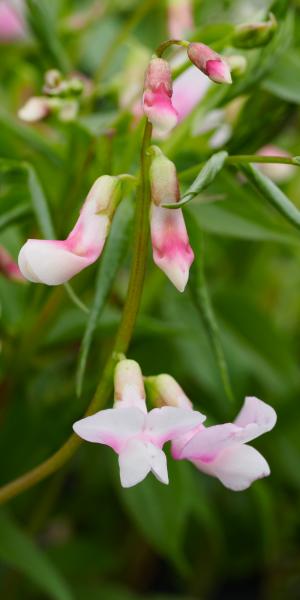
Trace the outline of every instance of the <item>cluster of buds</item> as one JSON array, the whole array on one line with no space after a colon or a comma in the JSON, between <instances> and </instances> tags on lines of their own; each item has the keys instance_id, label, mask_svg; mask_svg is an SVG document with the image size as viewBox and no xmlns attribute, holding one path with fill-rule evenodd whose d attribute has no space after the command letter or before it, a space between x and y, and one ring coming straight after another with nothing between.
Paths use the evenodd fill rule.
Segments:
<instances>
[{"instance_id":1,"label":"cluster of buds","mask_svg":"<svg viewBox=\"0 0 300 600\"><path fill-rule=\"evenodd\" d=\"M115 401L113 409L107 409L77 421L73 426L74 431L84 440L110 446L118 455L122 487L131 487L142 481L151 472L164 484L168 484L168 474L166 457L162 449L166 442L171 441L173 458L177 460L186 459L190 461L200 470L217 478L228 488L238 491L248 488L254 481L270 474L269 466L263 456L247 443L273 428L276 422L276 414L273 408L254 397L248 397L234 423L228 423L206 427L202 424L206 417L198 411L194 410L191 402L174 378L168 375L145 378L148 397L157 406L148 412L143 377L138 363L132 360L122 359L115 369Z\"/></svg>"},{"instance_id":2,"label":"cluster of buds","mask_svg":"<svg viewBox=\"0 0 300 600\"><path fill-rule=\"evenodd\" d=\"M144 113L153 126L156 137L165 137L176 125L179 119L179 115L172 101L173 89L171 72L170 67L167 61L158 57L153 57L149 64L146 73L144 86L143 105ZM211 80L216 83L223 83L230 84L232 81L229 66L225 59L204 44L198 43L183 43L187 48L188 57L195 66Z\"/></svg>"},{"instance_id":3,"label":"cluster of buds","mask_svg":"<svg viewBox=\"0 0 300 600\"><path fill-rule=\"evenodd\" d=\"M49 285L58 285L66 282L72 277L97 260L102 251L107 237L114 212L120 199L121 183L118 177L104 175L95 181L84 203L77 221L69 236L64 240L47 240L29 239L20 250L19 257L19 266L23 276L31 282L42 283Z\"/></svg>"},{"instance_id":4,"label":"cluster of buds","mask_svg":"<svg viewBox=\"0 0 300 600\"><path fill-rule=\"evenodd\" d=\"M46 72L45 77L45 82L43 88L44 95L31 97L18 112L18 115L21 120L28 122L37 122L51 115L55 115L60 121L71 121L76 117L79 109L79 102L80 98L85 91L86 85L84 80L80 74L72 76L69 78L64 78L59 71L53 69Z\"/></svg>"}]
</instances>

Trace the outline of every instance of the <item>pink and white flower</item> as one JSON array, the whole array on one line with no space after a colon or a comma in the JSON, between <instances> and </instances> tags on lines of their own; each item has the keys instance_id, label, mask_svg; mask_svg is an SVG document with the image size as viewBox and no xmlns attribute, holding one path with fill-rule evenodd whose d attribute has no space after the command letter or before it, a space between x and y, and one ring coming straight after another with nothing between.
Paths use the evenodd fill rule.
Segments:
<instances>
[{"instance_id":1,"label":"pink and white flower","mask_svg":"<svg viewBox=\"0 0 300 600\"><path fill-rule=\"evenodd\" d=\"M270 472L269 465L261 454L247 443L273 428L276 422L276 414L273 408L255 397L247 397L241 410L234 423L228 423L207 427L200 425L196 433L191 432L172 443L172 454L175 459L188 459L200 470L219 479L225 487L235 491L245 490L256 480L268 476Z\"/></svg>"},{"instance_id":2,"label":"pink and white flower","mask_svg":"<svg viewBox=\"0 0 300 600\"><path fill-rule=\"evenodd\" d=\"M118 178L105 175L97 179L93 185L84 203L74 228L65 240L47 240L29 239L21 249L18 260L20 269L25 278L32 282L43 283L49 285L58 285L63 283L97 260L101 253L109 230L112 217L120 196L120 182Z\"/></svg>"},{"instance_id":3,"label":"pink and white flower","mask_svg":"<svg viewBox=\"0 0 300 600\"><path fill-rule=\"evenodd\" d=\"M142 374L139 366L135 361L123 359L117 366L115 373L115 388L116 392L114 408L101 411L93 415L80 420L73 425L74 431L85 440L110 446L119 456L120 477L122 486L127 488L135 485L143 480L151 471L161 483L168 484L168 475L166 457L162 449L165 443L186 432L195 429L204 419L203 415L193 410L170 407L156 408L147 413L143 380Z\"/></svg>"},{"instance_id":4,"label":"pink and white flower","mask_svg":"<svg viewBox=\"0 0 300 600\"><path fill-rule=\"evenodd\" d=\"M24 24L23 19L21 15L21 8L18 10L17 6L13 6L11 1L7 0L2 0L0 3L0 42L11 42L20 39L24 37Z\"/></svg>"},{"instance_id":5,"label":"pink and white flower","mask_svg":"<svg viewBox=\"0 0 300 600\"><path fill-rule=\"evenodd\" d=\"M187 32L191 31L194 27L193 9L192 4L192 0L168 0L168 29L170 37L174 39L180 39L184 38Z\"/></svg>"},{"instance_id":6,"label":"pink and white flower","mask_svg":"<svg viewBox=\"0 0 300 600\"><path fill-rule=\"evenodd\" d=\"M209 79L194 66L192 65L182 73L174 80L173 87L173 93L172 102L175 109L178 114L178 122L180 122L192 112L192 111L203 98L211 85L212 85Z\"/></svg>"},{"instance_id":7,"label":"pink and white flower","mask_svg":"<svg viewBox=\"0 0 300 600\"><path fill-rule=\"evenodd\" d=\"M153 58L149 64L146 73L144 86L143 105L144 113L155 128L155 135L158 137L168 135L177 123L178 119L177 113L172 103L172 81L170 68L168 62L160 58Z\"/></svg>"},{"instance_id":8,"label":"pink and white flower","mask_svg":"<svg viewBox=\"0 0 300 600\"><path fill-rule=\"evenodd\" d=\"M154 157L151 164L150 171L151 198L150 219L151 236L153 252L153 259L156 265L161 269L180 292L184 291L188 280L190 267L194 259L194 254L190 245L182 211L181 209L173 209L163 208L162 204L174 203L178 201L180 197L179 188L175 165L168 159L163 154L157 147L152 147Z\"/></svg>"},{"instance_id":9,"label":"pink and white flower","mask_svg":"<svg viewBox=\"0 0 300 600\"><path fill-rule=\"evenodd\" d=\"M2 246L0 246L0 271L6 278L16 282L20 282L24 283L26 281L22 275L18 266L6 249Z\"/></svg>"},{"instance_id":10,"label":"pink and white flower","mask_svg":"<svg viewBox=\"0 0 300 600\"><path fill-rule=\"evenodd\" d=\"M225 59L215 52L209 47L204 44L198 43L191 43L187 50L189 58L193 64L212 80L216 83L222 83L231 84L232 80L229 66Z\"/></svg>"},{"instance_id":11,"label":"pink and white flower","mask_svg":"<svg viewBox=\"0 0 300 600\"><path fill-rule=\"evenodd\" d=\"M296 167L290 164L268 163L257 163L256 167L260 169L264 174L277 183L283 183L287 181L292 177L293 177L296 171ZM260 156L271 156L287 158L292 158L291 154L275 145L271 144L268 144L259 149L257 153Z\"/></svg>"}]
</instances>

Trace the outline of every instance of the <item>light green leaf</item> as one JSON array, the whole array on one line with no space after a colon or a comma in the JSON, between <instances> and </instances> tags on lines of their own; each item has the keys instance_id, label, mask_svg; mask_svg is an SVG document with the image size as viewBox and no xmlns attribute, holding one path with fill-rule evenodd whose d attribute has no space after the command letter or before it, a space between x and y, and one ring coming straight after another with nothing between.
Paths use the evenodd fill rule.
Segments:
<instances>
[{"instance_id":1,"label":"light green leaf","mask_svg":"<svg viewBox=\"0 0 300 600\"><path fill-rule=\"evenodd\" d=\"M164 207L174 209L178 208L183 206L189 202L198 194L209 186L213 181L217 175L222 169L224 165L226 159L228 155L226 151L221 151L211 156L198 175L190 187L184 195L182 199L177 203L172 203L163 205Z\"/></svg>"},{"instance_id":2,"label":"light green leaf","mask_svg":"<svg viewBox=\"0 0 300 600\"><path fill-rule=\"evenodd\" d=\"M29 579L51 598L55 600L72 600L73 597L66 583L53 565L42 551L34 543L27 534L22 531L14 520L7 513L0 511L0 558L4 563L26 575Z\"/></svg>"},{"instance_id":3,"label":"light green leaf","mask_svg":"<svg viewBox=\"0 0 300 600\"><path fill-rule=\"evenodd\" d=\"M9 226L21 221L25 218L31 213L31 208L27 205L19 205L7 211L0 216L0 232Z\"/></svg>"},{"instance_id":4,"label":"light green leaf","mask_svg":"<svg viewBox=\"0 0 300 600\"><path fill-rule=\"evenodd\" d=\"M300 228L300 211L278 187L276 184L258 169L252 165L246 165L241 168L249 180L277 211L281 213L285 218L288 221L298 229Z\"/></svg>"},{"instance_id":5,"label":"light green leaf","mask_svg":"<svg viewBox=\"0 0 300 600\"><path fill-rule=\"evenodd\" d=\"M96 326L118 269L125 254L130 232L130 227L133 216L133 207L131 202L123 200L114 218L112 228L102 255L96 280L96 288L93 303L90 310L86 328L82 341L79 356L78 366L76 376L76 385L77 395L81 394L84 375L89 351Z\"/></svg>"},{"instance_id":6,"label":"light green leaf","mask_svg":"<svg viewBox=\"0 0 300 600\"><path fill-rule=\"evenodd\" d=\"M263 88L283 100L289 102L300 104L300 60L299 51L294 49L288 49L279 59L269 75L263 83Z\"/></svg>"}]
</instances>

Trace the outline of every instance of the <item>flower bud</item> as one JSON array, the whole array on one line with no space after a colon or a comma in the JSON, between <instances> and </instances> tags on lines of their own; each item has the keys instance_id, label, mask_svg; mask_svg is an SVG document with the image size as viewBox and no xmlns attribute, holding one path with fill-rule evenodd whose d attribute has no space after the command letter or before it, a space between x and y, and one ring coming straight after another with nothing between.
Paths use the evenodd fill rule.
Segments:
<instances>
[{"instance_id":1,"label":"flower bud","mask_svg":"<svg viewBox=\"0 0 300 600\"><path fill-rule=\"evenodd\" d=\"M64 240L45 240L29 239L20 250L19 257L19 266L24 277L30 281L50 285L58 285L66 282L72 277L97 260L101 253L109 230L112 217L120 197L120 189L121 183L117 177L103 176L96 180L90 191L82 208L77 222L68 237Z\"/></svg>"},{"instance_id":2,"label":"flower bud","mask_svg":"<svg viewBox=\"0 0 300 600\"><path fill-rule=\"evenodd\" d=\"M267 45L272 38L277 28L277 22L273 14L271 13L268 21L260 23L250 23L237 26L232 38L232 45L237 48L246 49L250 49Z\"/></svg>"},{"instance_id":3,"label":"flower bud","mask_svg":"<svg viewBox=\"0 0 300 600\"><path fill-rule=\"evenodd\" d=\"M147 412L145 400L145 393L142 373L139 365L135 360L123 359L117 365L115 369L114 381L115 399L115 408L135 407L141 409L145 412Z\"/></svg>"},{"instance_id":4,"label":"flower bud","mask_svg":"<svg viewBox=\"0 0 300 600\"><path fill-rule=\"evenodd\" d=\"M226 60L229 66L232 75L234 79L235 78L241 77L245 72L247 68L247 62L246 58L242 55L231 55L226 57Z\"/></svg>"},{"instance_id":5,"label":"flower bud","mask_svg":"<svg viewBox=\"0 0 300 600\"><path fill-rule=\"evenodd\" d=\"M22 120L26 122L36 122L42 120L50 114L50 100L45 97L41 96L39 97L33 97L28 100L25 104L18 112L18 117Z\"/></svg>"},{"instance_id":6,"label":"flower bud","mask_svg":"<svg viewBox=\"0 0 300 600\"><path fill-rule=\"evenodd\" d=\"M264 174L275 182L279 184L283 183L289 180L296 172L296 167L290 164L281 163L257 163L256 167L261 170ZM271 156L287 158L291 158L291 155L286 151L272 144L268 144L261 148L257 153L260 156Z\"/></svg>"},{"instance_id":7,"label":"flower bud","mask_svg":"<svg viewBox=\"0 0 300 600\"><path fill-rule=\"evenodd\" d=\"M150 221L151 235L153 251L153 259L155 263L167 276L179 291L183 292L186 286L189 275L189 269L194 259L194 255L190 245L182 211L181 209L168 209L160 205L165 204L178 202L180 195L175 165L168 159L163 154L157 147L153 147L152 151L154 155L149 172L150 178L151 196Z\"/></svg>"},{"instance_id":8,"label":"flower bud","mask_svg":"<svg viewBox=\"0 0 300 600\"><path fill-rule=\"evenodd\" d=\"M157 376L147 377L145 381L148 394L152 403L158 407L164 406L164 405L187 409L192 409L193 405L180 386L174 378L167 374L161 374Z\"/></svg>"},{"instance_id":9,"label":"flower bud","mask_svg":"<svg viewBox=\"0 0 300 600\"><path fill-rule=\"evenodd\" d=\"M172 104L172 81L170 68L168 62L160 58L153 58L149 63L145 78L143 101L143 109L146 116L155 128L158 137L167 135L173 129L177 123L178 119L177 113Z\"/></svg>"},{"instance_id":10,"label":"flower bud","mask_svg":"<svg viewBox=\"0 0 300 600\"><path fill-rule=\"evenodd\" d=\"M215 52L209 47L201 43L191 43L188 48L187 52L190 60L198 68L213 81L216 83L225 83L230 84L232 81L229 67L225 59Z\"/></svg>"}]
</instances>

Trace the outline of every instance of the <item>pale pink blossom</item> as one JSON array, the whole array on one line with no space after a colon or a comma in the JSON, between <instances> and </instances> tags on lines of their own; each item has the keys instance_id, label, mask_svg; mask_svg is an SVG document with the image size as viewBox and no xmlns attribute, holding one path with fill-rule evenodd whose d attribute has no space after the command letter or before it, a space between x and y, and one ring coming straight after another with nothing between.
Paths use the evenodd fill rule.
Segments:
<instances>
[{"instance_id":1,"label":"pale pink blossom","mask_svg":"<svg viewBox=\"0 0 300 600\"><path fill-rule=\"evenodd\" d=\"M163 208L162 204L174 203L178 201L180 197L179 188L175 164L168 160L157 147L153 147L154 157L151 164L150 171L151 198L150 219L151 236L153 252L153 259L156 265L161 269L180 292L184 291L188 280L190 267L194 259L194 254L190 245L182 211L181 209L173 209Z\"/></svg>"},{"instance_id":2,"label":"pale pink blossom","mask_svg":"<svg viewBox=\"0 0 300 600\"><path fill-rule=\"evenodd\" d=\"M268 163L257 163L256 166L266 175L276 183L283 183L289 180L294 175L296 171L296 167L292 165L288 164ZM275 145L269 144L262 147L257 153L260 156L271 156L287 158L291 158L291 154Z\"/></svg>"},{"instance_id":3,"label":"pale pink blossom","mask_svg":"<svg viewBox=\"0 0 300 600\"><path fill-rule=\"evenodd\" d=\"M170 68L168 62L160 58L153 58L150 62L147 69L145 79L143 99L143 107L144 113L155 128L155 133L156 137L164 136L168 135L178 122L178 115L172 104L172 81Z\"/></svg>"},{"instance_id":4,"label":"pale pink blossom","mask_svg":"<svg viewBox=\"0 0 300 600\"><path fill-rule=\"evenodd\" d=\"M185 117L189 115L192 111L199 103L205 95L211 85L210 80L198 69L192 65L175 79L173 85L173 92L172 103L178 115L178 121L181 122Z\"/></svg>"},{"instance_id":5,"label":"pale pink blossom","mask_svg":"<svg viewBox=\"0 0 300 600\"><path fill-rule=\"evenodd\" d=\"M32 123L40 121L53 114L57 115L60 120L65 122L74 120L78 112L79 105L77 100L70 98L59 98L43 96L35 96L28 99L24 105L18 110L18 117L22 120L26 122Z\"/></svg>"},{"instance_id":6,"label":"pale pink blossom","mask_svg":"<svg viewBox=\"0 0 300 600\"><path fill-rule=\"evenodd\" d=\"M110 446L119 456L120 477L122 486L127 488L135 485L143 480L151 471L161 483L168 484L168 475L166 457L162 449L165 443L190 430L194 430L203 420L203 416L195 411L171 407L155 408L148 413L145 402L145 396L143 380L139 365L135 361L123 359L118 365L115 374L115 383L116 395L114 408L100 411L93 415L80 420L73 425L74 431L85 440Z\"/></svg>"},{"instance_id":7,"label":"pale pink blossom","mask_svg":"<svg viewBox=\"0 0 300 600\"><path fill-rule=\"evenodd\" d=\"M247 397L241 410L234 423L228 423L207 427L200 425L196 433L191 432L175 440L172 445L172 454L175 459L188 459L200 470L219 479L225 487L235 491L240 491L246 489L256 480L268 476L270 472L269 465L261 454L247 443L273 428L276 422L276 414L273 408L255 397Z\"/></svg>"},{"instance_id":8,"label":"pale pink blossom","mask_svg":"<svg viewBox=\"0 0 300 600\"><path fill-rule=\"evenodd\" d=\"M23 19L19 10L15 7L12 4L9 0L2 0L0 3L0 41L5 42L9 42L20 39L24 36L24 24Z\"/></svg>"},{"instance_id":9,"label":"pale pink blossom","mask_svg":"<svg viewBox=\"0 0 300 600\"><path fill-rule=\"evenodd\" d=\"M192 63L213 81L216 83L224 83L228 84L232 83L232 80L229 66L225 59L215 52L209 47L204 44L198 43L191 43L188 48L188 56Z\"/></svg>"},{"instance_id":10,"label":"pale pink blossom","mask_svg":"<svg viewBox=\"0 0 300 600\"><path fill-rule=\"evenodd\" d=\"M29 239L20 250L19 257L19 266L22 273L29 281L51 285L58 285L63 283L97 260L101 253L108 233L112 217L118 201L120 192L120 182L117 177L103 176L96 180L89 193L82 208L77 222L68 237L64 240L47 240Z\"/></svg>"},{"instance_id":11,"label":"pale pink blossom","mask_svg":"<svg viewBox=\"0 0 300 600\"><path fill-rule=\"evenodd\" d=\"M14 281L19 282L24 282L25 280L21 273L19 268L17 264L13 259L6 249L2 246L0 246L0 272L7 278Z\"/></svg>"},{"instance_id":12,"label":"pale pink blossom","mask_svg":"<svg viewBox=\"0 0 300 600\"><path fill-rule=\"evenodd\" d=\"M192 0L168 0L168 29L170 37L174 39L181 39L185 37L186 33L194 28L194 24L193 11Z\"/></svg>"}]
</instances>

